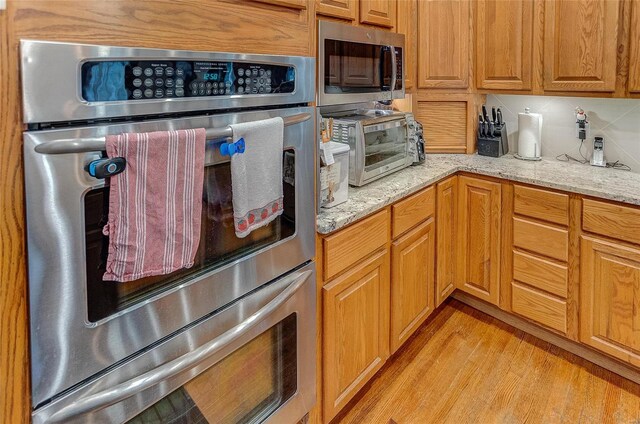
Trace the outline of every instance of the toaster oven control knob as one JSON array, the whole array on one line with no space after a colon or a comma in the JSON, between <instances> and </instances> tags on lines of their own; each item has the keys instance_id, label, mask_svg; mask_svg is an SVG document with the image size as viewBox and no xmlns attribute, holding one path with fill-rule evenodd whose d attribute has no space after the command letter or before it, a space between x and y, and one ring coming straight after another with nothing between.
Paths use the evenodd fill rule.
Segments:
<instances>
[{"instance_id":1,"label":"toaster oven control knob","mask_svg":"<svg viewBox=\"0 0 640 424\"><path fill-rule=\"evenodd\" d=\"M121 157L117 157L115 158L104 158L92 161L87 165L86 169L90 175L95 178L102 179L116 175L120 173L124 170L126 166L126 162L125 158Z\"/></svg>"}]
</instances>

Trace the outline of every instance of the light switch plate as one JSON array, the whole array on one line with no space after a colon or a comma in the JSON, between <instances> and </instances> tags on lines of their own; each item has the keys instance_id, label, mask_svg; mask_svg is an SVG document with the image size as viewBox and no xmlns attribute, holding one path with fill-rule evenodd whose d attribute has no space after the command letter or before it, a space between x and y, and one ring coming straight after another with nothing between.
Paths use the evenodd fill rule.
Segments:
<instances>
[{"instance_id":1,"label":"light switch plate","mask_svg":"<svg viewBox=\"0 0 640 424\"><path fill-rule=\"evenodd\" d=\"M0 10L5 10L6 8L6 0L0 0Z\"/></svg>"}]
</instances>

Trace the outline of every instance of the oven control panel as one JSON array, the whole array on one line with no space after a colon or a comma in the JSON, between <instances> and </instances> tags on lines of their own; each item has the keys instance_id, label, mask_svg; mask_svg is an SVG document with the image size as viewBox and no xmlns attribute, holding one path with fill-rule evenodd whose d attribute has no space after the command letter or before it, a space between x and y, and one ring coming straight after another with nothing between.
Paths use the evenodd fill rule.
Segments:
<instances>
[{"instance_id":1,"label":"oven control panel","mask_svg":"<svg viewBox=\"0 0 640 424\"><path fill-rule=\"evenodd\" d=\"M83 100L90 102L133 101L141 100L242 95L268 95L295 92L295 67L260 63L216 61L169 61L165 60L139 61L127 61L91 61L83 63L81 68L82 86L81 93Z\"/></svg>"}]
</instances>

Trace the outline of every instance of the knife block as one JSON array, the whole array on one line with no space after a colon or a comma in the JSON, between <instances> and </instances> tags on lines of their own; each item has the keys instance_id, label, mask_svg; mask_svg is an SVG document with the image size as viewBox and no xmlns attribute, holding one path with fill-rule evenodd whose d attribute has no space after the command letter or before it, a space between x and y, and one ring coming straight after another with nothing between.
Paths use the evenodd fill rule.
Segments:
<instances>
[{"instance_id":1,"label":"knife block","mask_svg":"<svg viewBox=\"0 0 640 424\"><path fill-rule=\"evenodd\" d=\"M484 156L499 157L509 152L506 123L500 126L496 126L494 130L494 137L489 137L481 136L478 132L477 141L477 146L478 154Z\"/></svg>"}]
</instances>

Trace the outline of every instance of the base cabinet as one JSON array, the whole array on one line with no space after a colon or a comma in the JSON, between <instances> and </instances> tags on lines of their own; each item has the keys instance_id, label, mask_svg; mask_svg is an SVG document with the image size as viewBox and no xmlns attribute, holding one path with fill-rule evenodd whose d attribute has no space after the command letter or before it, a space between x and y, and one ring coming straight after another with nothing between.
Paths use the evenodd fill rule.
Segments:
<instances>
[{"instance_id":1,"label":"base cabinet","mask_svg":"<svg viewBox=\"0 0 640 424\"><path fill-rule=\"evenodd\" d=\"M610 355L640 368L640 247L636 248L595 238L583 236L581 240L580 338L582 342Z\"/></svg>"},{"instance_id":2,"label":"base cabinet","mask_svg":"<svg viewBox=\"0 0 640 424\"><path fill-rule=\"evenodd\" d=\"M501 222L501 183L465 176L460 176L458 182L459 197L458 202L458 268L460 272L457 288L492 304L499 304Z\"/></svg>"},{"instance_id":3,"label":"base cabinet","mask_svg":"<svg viewBox=\"0 0 640 424\"><path fill-rule=\"evenodd\" d=\"M455 290L456 252L455 254L457 203L457 177L455 176L437 184L437 210L436 214L437 224L437 253L436 276L435 307L439 306Z\"/></svg>"},{"instance_id":4,"label":"base cabinet","mask_svg":"<svg viewBox=\"0 0 640 424\"><path fill-rule=\"evenodd\" d=\"M329 422L382 366L389 355L390 266L388 249L382 249L328 284L323 289L323 386L324 422Z\"/></svg>"},{"instance_id":5,"label":"base cabinet","mask_svg":"<svg viewBox=\"0 0 640 424\"><path fill-rule=\"evenodd\" d=\"M434 219L432 218L392 243L391 315L391 353L395 352L414 332L434 310L435 240L435 230Z\"/></svg>"}]
</instances>

